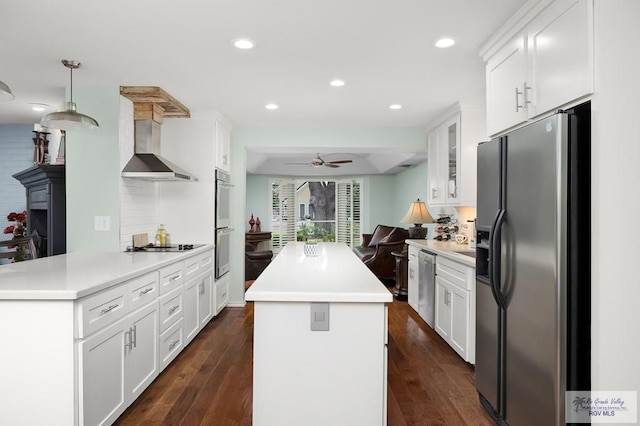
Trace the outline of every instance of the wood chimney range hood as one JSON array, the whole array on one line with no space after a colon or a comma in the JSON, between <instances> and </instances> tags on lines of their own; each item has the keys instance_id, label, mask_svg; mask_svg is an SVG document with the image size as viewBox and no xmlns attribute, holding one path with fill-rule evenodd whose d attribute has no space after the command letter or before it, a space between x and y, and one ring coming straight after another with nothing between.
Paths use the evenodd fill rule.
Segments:
<instances>
[{"instance_id":1,"label":"wood chimney range hood","mask_svg":"<svg viewBox=\"0 0 640 426\"><path fill-rule=\"evenodd\" d=\"M129 99L134 103L134 120L152 120L162 125L163 117L172 118L190 118L190 110L180 102L161 88L153 86L120 86L120 94Z\"/></svg>"},{"instance_id":2,"label":"wood chimney range hood","mask_svg":"<svg viewBox=\"0 0 640 426\"><path fill-rule=\"evenodd\" d=\"M152 181L197 181L196 177L160 156L160 150L161 143L160 130L164 118L190 118L190 113L189 109L172 96L159 87L149 86L120 86L120 94L133 102L134 112L135 139L133 156L122 170L121 177Z\"/></svg>"}]
</instances>

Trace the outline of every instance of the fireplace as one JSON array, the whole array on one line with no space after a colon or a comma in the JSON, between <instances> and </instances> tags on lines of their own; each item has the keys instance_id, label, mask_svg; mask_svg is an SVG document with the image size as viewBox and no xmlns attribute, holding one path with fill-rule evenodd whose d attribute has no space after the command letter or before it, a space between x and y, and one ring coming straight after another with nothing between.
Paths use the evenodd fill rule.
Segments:
<instances>
[{"instance_id":1,"label":"fireplace","mask_svg":"<svg viewBox=\"0 0 640 426\"><path fill-rule=\"evenodd\" d=\"M27 206L27 235L32 237L36 246L38 257L42 257L66 253L66 207L65 184L65 165L49 165L39 164L13 175L26 188Z\"/></svg>"}]
</instances>

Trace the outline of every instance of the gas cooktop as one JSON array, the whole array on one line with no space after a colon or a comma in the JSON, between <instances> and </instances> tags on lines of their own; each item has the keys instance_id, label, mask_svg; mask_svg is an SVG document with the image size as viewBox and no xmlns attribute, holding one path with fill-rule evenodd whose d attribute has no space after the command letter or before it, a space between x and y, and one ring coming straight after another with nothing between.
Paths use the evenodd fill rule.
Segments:
<instances>
[{"instance_id":1,"label":"gas cooktop","mask_svg":"<svg viewBox=\"0 0 640 426\"><path fill-rule=\"evenodd\" d=\"M204 246L206 244L177 244L165 246L158 246L149 244L150 245L139 247L127 247L127 252L182 252L191 250L200 247Z\"/></svg>"}]
</instances>

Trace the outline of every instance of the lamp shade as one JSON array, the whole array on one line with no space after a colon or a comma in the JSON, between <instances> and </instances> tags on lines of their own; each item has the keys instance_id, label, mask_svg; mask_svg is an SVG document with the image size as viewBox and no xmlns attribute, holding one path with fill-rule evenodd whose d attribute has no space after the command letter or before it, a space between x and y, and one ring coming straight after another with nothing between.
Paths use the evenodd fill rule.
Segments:
<instances>
[{"instance_id":1,"label":"lamp shade","mask_svg":"<svg viewBox=\"0 0 640 426\"><path fill-rule=\"evenodd\" d=\"M435 222L433 218L430 214L427 208L425 203L418 198L415 202L412 202L405 216L401 219L401 223L411 223L417 226L420 224Z\"/></svg>"},{"instance_id":2,"label":"lamp shade","mask_svg":"<svg viewBox=\"0 0 640 426\"><path fill-rule=\"evenodd\" d=\"M14 99L15 97L12 92L8 85L6 84L2 81L0 81L0 101L10 101Z\"/></svg>"},{"instance_id":3,"label":"lamp shade","mask_svg":"<svg viewBox=\"0 0 640 426\"><path fill-rule=\"evenodd\" d=\"M73 101L73 70L80 67L80 62L72 60L62 60L63 65L70 70L70 102L66 102L66 110L52 113L46 115L41 119L40 124L49 128L64 130L89 129L99 128L98 122L91 117L77 112L76 105Z\"/></svg>"},{"instance_id":4,"label":"lamp shade","mask_svg":"<svg viewBox=\"0 0 640 426\"><path fill-rule=\"evenodd\" d=\"M64 130L71 130L93 128L98 128L99 126L98 122L91 117L77 112L76 109L76 104L73 102L67 102L66 105L67 109L64 111L55 112L48 114L42 118L40 124L48 128Z\"/></svg>"}]
</instances>

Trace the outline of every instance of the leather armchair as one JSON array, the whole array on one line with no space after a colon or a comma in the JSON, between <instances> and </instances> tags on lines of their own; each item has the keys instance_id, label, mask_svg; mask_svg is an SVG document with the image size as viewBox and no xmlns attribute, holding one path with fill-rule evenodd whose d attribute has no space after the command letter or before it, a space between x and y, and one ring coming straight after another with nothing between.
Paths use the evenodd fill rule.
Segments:
<instances>
[{"instance_id":1,"label":"leather armchair","mask_svg":"<svg viewBox=\"0 0 640 426\"><path fill-rule=\"evenodd\" d=\"M354 252L377 277L382 280L391 281L395 279L395 271L396 261L391 252L396 251L402 251L405 245L404 241L409 238L408 231L403 228L378 225L372 234L362 234L363 241L361 246L353 248Z\"/></svg>"},{"instance_id":2,"label":"leather armchair","mask_svg":"<svg viewBox=\"0 0 640 426\"><path fill-rule=\"evenodd\" d=\"M249 243L245 243L245 280L255 280L271 262L274 253L270 250L256 250L254 246Z\"/></svg>"}]
</instances>

